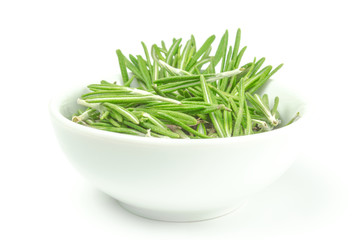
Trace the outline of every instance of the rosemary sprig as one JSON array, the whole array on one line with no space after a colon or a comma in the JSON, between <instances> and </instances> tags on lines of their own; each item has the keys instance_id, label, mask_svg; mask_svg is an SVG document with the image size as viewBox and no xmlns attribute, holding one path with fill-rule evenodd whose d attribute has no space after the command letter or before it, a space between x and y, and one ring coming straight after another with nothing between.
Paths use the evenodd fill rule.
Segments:
<instances>
[{"instance_id":1,"label":"rosemary sprig","mask_svg":"<svg viewBox=\"0 0 361 240\"><path fill-rule=\"evenodd\" d=\"M272 104L267 94L259 95L256 91L265 83L281 68L282 64L273 69L271 65L262 67L267 59L263 58L240 64L247 47L241 45L241 30L238 28L233 46L228 45L229 35L228 30L224 33L212 55L212 45L216 36L211 36L197 49L196 41L193 35L182 46L182 38L174 38L168 48L163 40L160 45L152 44L149 52L145 43L141 42L144 55L134 55L130 54L127 58L120 49L116 50L123 84L113 83L103 80L99 83L88 85L89 92L80 96L76 102L86 110L80 110L71 118L74 122L101 130L146 137L191 139L196 138L218 138L247 135L269 131L280 126L281 121L278 109L280 99L276 96ZM298 112L286 125L290 124L300 117Z\"/></svg>"}]
</instances>

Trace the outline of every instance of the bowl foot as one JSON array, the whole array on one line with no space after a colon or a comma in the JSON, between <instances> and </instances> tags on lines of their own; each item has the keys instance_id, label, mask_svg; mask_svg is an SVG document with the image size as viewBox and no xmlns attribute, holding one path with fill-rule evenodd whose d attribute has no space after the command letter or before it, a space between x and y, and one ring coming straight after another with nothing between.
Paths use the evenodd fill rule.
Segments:
<instances>
[{"instance_id":1,"label":"bowl foot","mask_svg":"<svg viewBox=\"0 0 361 240\"><path fill-rule=\"evenodd\" d=\"M220 217L228 214L236 210L245 206L249 201L245 200L237 205L229 208L213 211L194 211L188 212L164 211L160 211L140 208L126 204L122 202L119 202L122 207L128 211L136 215L146 218L154 220L173 222L192 222L208 220Z\"/></svg>"}]
</instances>

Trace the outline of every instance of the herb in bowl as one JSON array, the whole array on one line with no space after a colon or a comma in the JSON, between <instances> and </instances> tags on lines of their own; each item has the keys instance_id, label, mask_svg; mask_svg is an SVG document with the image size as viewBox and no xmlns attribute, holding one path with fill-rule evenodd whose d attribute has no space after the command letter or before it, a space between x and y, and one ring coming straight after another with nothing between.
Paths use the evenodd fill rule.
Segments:
<instances>
[{"instance_id":1,"label":"herb in bowl","mask_svg":"<svg viewBox=\"0 0 361 240\"><path fill-rule=\"evenodd\" d=\"M147 137L174 138L220 138L247 135L268 131L278 127L280 123L280 115L277 109L279 102L279 98L272 99L272 105L267 94L260 96L255 92L265 83L281 68L283 63L276 67L266 66L262 68L265 57L242 65L241 63L246 47L240 48L241 31L238 29L233 47L228 45L228 30L224 33L214 54L211 56L211 46L215 39L214 35L210 36L198 50L193 34L183 47L181 39L174 39L169 49L163 40L160 45L153 44L149 52L147 46L142 42L144 57L140 55L125 57L120 50L116 51L118 58L123 84L112 83L104 80L97 84L88 85L90 92L83 95L78 99L78 104L87 107L84 111L79 110L72 118L74 122L102 130ZM131 87L132 83L137 83L137 87Z\"/></svg>"}]
</instances>

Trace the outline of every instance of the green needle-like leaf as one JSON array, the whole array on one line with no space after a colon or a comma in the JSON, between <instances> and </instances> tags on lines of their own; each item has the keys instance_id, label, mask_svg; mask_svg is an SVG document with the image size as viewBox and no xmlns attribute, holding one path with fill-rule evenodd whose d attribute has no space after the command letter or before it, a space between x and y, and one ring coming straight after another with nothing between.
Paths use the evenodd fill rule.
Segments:
<instances>
[{"instance_id":1,"label":"green needle-like leaf","mask_svg":"<svg viewBox=\"0 0 361 240\"><path fill-rule=\"evenodd\" d=\"M144 42L141 42L146 58L147 66L148 66L150 75L152 75L153 70L152 67L151 61L148 49L147 48L147 47Z\"/></svg>"},{"instance_id":2,"label":"green needle-like leaf","mask_svg":"<svg viewBox=\"0 0 361 240\"><path fill-rule=\"evenodd\" d=\"M243 118L244 112L244 108L246 104L245 101L245 92L244 81L245 80L241 79L239 87L239 106L234 127L233 136L238 136L242 134L242 125L241 125Z\"/></svg>"},{"instance_id":3,"label":"green needle-like leaf","mask_svg":"<svg viewBox=\"0 0 361 240\"><path fill-rule=\"evenodd\" d=\"M202 138L210 138L210 137L204 134L198 132L192 128L183 123L175 118L164 113L159 113L160 116L170 121L174 124L179 126L190 133L191 133Z\"/></svg>"},{"instance_id":4,"label":"green needle-like leaf","mask_svg":"<svg viewBox=\"0 0 361 240\"><path fill-rule=\"evenodd\" d=\"M223 129L222 124L218 116L213 112L211 114L210 112L210 117L215 128L219 136L223 138L223 137L227 136L226 135ZM203 75L202 74L200 78L204 101L207 103L212 103L212 97L207 84Z\"/></svg>"},{"instance_id":5,"label":"green needle-like leaf","mask_svg":"<svg viewBox=\"0 0 361 240\"><path fill-rule=\"evenodd\" d=\"M116 51L116 55L117 53L120 68L122 77L123 83L126 83L128 80L129 79L127 70L126 61L125 57L119 49L117 50Z\"/></svg>"},{"instance_id":6,"label":"green needle-like leaf","mask_svg":"<svg viewBox=\"0 0 361 240\"><path fill-rule=\"evenodd\" d=\"M92 127L102 130L113 132L119 133L123 133L133 135L141 136L145 136L146 135L138 131L132 129L120 127L106 127L93 125Z\"/></svg>"},{"instance_id":7,"label":"green needle-like leaf","mask_svg":"<svg viewBox=\"0 0 361 240\"><path fill-rule=\"evenodd\" d=\"M216 51L213 61L214 66L216 66L223 57L225 54L227 50L228 40L228 30L226 30L226 31L222 37L220 41L219 45Z\"/></svg>"},{"instance_id":8,"label":"green needle-like leaf","mask_svg":"<svg viewBox=\"0 0 361 240\"><path fill-rule=\"evenodd\" d=\"M238 54L239 47L241 38L241 30L239 29L238 28L237 32L234 45L232 56L232 60L235 60L237 58Z\"/></svg>"},{"instance_id":9,"label":"green needle-like leaf","mask_svg":"<svg viewBox=\"0 0 361 240\"><path fill-rule=\"evenodd\" d=\"M137 55L137 58L139 66L140 71L142 75L144 81L147 87L147 89L151 89L152 82L150 73L147 67L146 61L139 55Z\"/></svg>"},{"instance_id":10,"label":"green needle-like leaf","mask_svg":"<svg viewBox=\"0 0 361 240\"><path fill-rule=\"evenodd\" d=\"M178 134L166 129L160 127L147 122L142 122L141 125L146 128L151 129L151 131L153 131L159 134L173 138L179 138L180 136Z\"/></svg>"},{"instance_id":11,"label":"green needle-like leaf","mask_svg":"<svg viewBox=\"0 0 361 240\"><path fill-rule=\"evenodd\" d=\"M190 62L187 64L186 71L190 70L197 61L208 49L211 45L215 39L215 35L211 35L213 36L209 37L201 47L195 54L192 58Z\"/></svg>"},{"instance_id":12,"label":"green needle-like leaf","mask_svg":"<svg viewBox=\"0 0 361 240\"><path fill-rule=\"evenodd\" d=\"M139 124L139 120L135 115L128 111L124 108L118 105L117 105L110 103L105 102L103 105L111 110L116 112L123 116L123 117L136 124Z\"/></svg>"}]
</instances>

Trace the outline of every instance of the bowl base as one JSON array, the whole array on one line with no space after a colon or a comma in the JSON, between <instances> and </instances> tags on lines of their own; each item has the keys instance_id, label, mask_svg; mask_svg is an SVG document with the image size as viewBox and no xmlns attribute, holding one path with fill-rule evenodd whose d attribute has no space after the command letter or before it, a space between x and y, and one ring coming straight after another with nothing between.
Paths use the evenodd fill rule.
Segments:
<instances>
[{"instance_id":1,"label":"bowl base","mask_svg":"<svg viewBox=\"0 0 361 240\"><path fill-rule=\"evenodd\" d=\"M200 221L209 220L223 216L228 214L236 210L245 206L249 201L245 200L237 205L232 207L220 210L203 212L199 211L195 212L183 212L159 211L147 209L140 208L133 206L129 205L119 201L120 205L125 209L130 212L136 215L149 219L161 221L174 222L193 222Z\"/></svg>"}]
</instances>

